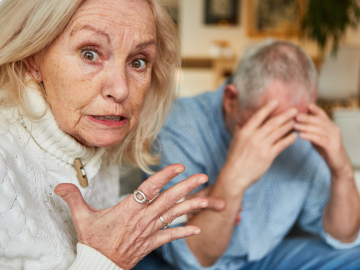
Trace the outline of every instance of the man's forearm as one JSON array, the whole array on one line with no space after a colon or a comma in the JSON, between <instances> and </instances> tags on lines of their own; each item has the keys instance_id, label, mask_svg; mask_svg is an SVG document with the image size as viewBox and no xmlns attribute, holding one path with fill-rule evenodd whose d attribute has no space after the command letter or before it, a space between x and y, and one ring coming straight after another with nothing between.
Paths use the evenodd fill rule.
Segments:
<instances>
[{"instance_id":1,"label":"man's forearm","mask_svg":"<svg viewBox=\"0 0 360 270\"><path fill-rule=\"evenodd\" d=\"M323 224L324 222L324 228L330 235L344 243L349 243L355 240L359 232L360 226L360 198L355 183L353 171L351 170L342 176L332 176L331 195L325 210Z\"/></svg>"},{"instance_id":2,"label":"man's forearm","mask_svg":"<svg viewBox=\"0 0 360 270\"><path fill-rule=\"evenodd\" d=\"M201 228L201 234L187 238L187 244L202 266L210 266L214 264L219 257L226 251L231 239L234 227L235 220L239 212L243 196L244 191L240 191L234 192L226 181L226 177L220 174L214 186L210 196L222 199L226 201L226 206L224 210L220 212L217 212L209 210L205 210L188 222L188 225L195 225Z\"/></svg>"}]
</instances>

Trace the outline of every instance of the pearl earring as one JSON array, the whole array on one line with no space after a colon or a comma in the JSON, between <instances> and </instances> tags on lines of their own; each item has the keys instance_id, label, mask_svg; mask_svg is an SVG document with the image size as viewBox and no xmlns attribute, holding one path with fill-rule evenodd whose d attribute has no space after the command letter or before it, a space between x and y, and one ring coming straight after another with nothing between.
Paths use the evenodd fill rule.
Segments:
<instances>
[{"instance_id":1,"label":"pearl earring","mask_svg":"<svg viewBox=\"0 0 360 270\"><path fill-rule=\"evenodd\" d=\"M39 71L36 71L36 75L38 79L40 75Z\"/></svg>"}]
</instances>

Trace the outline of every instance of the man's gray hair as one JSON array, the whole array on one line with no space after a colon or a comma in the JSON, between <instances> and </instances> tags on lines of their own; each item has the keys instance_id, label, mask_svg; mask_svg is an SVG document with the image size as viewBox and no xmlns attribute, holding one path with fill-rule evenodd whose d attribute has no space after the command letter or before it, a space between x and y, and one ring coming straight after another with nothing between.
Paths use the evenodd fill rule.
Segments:
<instances>
[{"instance_id":1,"label":"man's gray hair","mask_svg":"<svg viewBox=\"0 0 360 270\"><path fill-rule=\"evenodd\" d=\"M240 104L242 109L253 106L257 98L263 93L266 88L274 79L278 79L285 83L293 93L291 95L295 103L303 93L307 94L309 99L314 96L317 89L318 75L314 63L307 53L298 46L289 42L272 40L268 40L246 52L238 66L233 78L233 83L237 88L239 92L239 96Z\"/></svg>"}]
</instances>

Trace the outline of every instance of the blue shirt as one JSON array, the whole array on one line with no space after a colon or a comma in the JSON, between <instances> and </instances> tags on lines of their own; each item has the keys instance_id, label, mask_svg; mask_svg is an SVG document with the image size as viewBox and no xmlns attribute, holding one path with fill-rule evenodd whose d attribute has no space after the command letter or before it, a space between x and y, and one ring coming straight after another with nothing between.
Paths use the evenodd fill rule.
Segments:
<instances>
[{"instance_id":1,"label":"blue shirt","mask_svg":"<svg viewBox=\"0 0 360 270\"><path fill-rule=\"evenodd\" d=\"M161 248L162 254L169 263L178 269L190 270L195 269L239 269L249 262L259 260L268 254L274 247L280 243L297 221L303 229L312 233L321 235L329 244L336 248L348 248L360 244L360 237L350 244L343 244L326 233L323 228L322 219L324 208L329 198L330 188L330 172L325 162L309 142L298 138L295 142L281 153L275 160L270 168L260 180L254 184L245 192L240 224L234 228L232 239L225 253L213 266L204 268L199 263L188 247L185 239L178 240L165 245ZM203 186L214 184L225 162L232 137L227 131L224 123L222 108L223 86L217 92L208 92L192 98L182 98L176 101L168 118L159 136L161 155L161 163L155 170L157 171L171 164L178 163L185 165L186 171L172 180L165 188L166 189L194 174L201 173L208 175L209 181Z\"/></svg>"}]
</instances>

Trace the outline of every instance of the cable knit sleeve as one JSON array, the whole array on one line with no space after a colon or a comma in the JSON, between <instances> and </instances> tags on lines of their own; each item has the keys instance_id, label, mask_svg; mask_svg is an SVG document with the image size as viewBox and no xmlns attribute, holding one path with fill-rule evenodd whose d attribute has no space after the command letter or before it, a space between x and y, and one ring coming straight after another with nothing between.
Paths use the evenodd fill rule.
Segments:
<instances>
[{"instance_id":1,"label":"cable knit sleeve","mask_svg":"<svg viewBox=\"0 0 360 270\"><path fill-rule=\"evenodd\" d=\"M96 270L100 269L109 270L123 270L117 266L110 260L102 254L96 250L88 246L78 243L77 246L77 255L75 260L74 263L70 266L69 270Z\"/></svg>"},{"instance_id":2,"label":"cable knit sleeve","mask_svg":"<svg viewBox=\"0 0 360 270\"><path fill-rule=\"evenodd\" d=\"M77 244L77 234L68 207L62 199L54 194L54 188L61 182L75 183L77 181L76 174L71 166L48 155L33 142L21 127L13 132L9 130L0 123L0 269L22 269L26 270L35 269L43 270L52 269L65 270L69 269L84 270L100 269L109 270L119 270L120 268L99 252L88 246ZM112 203L108 190L112 182L105 184L101 180L107 171L104 168L104 173L95 175L83 195L94 205L99 208L105 208Z\"/></svg>"}]
</instances>

